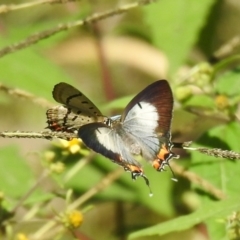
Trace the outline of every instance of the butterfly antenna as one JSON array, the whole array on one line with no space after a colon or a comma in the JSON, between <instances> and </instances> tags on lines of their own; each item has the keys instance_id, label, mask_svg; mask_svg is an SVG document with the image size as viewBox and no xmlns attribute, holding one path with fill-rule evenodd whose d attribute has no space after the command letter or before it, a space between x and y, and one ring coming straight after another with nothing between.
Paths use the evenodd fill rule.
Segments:
<instances>
[{"instance_id":1,"label":"butterfly antenna","mask_svg":"<svg viewBox=\"0 0 240 240\"><path fill-rule=\"evenodd\" d=\"M180 142L182 143L176 142L172 142L172 147L175 148L180 148L185 149L185 147L189 147L192 143L192 141L188 141L186 142Z\"/></svg>"},{"instance_id":2,"label":"butterfly antenna","mask_svg":"<svg viewBox=\"0 0 240 240\"><path fill-rule=\"evenodd\" d=\"M144 175L141 175L144 179L147 186L148 186L149 190L149 196L152 197L153 195L150 185L149 179Z\"/></svg>"}]
</instances>

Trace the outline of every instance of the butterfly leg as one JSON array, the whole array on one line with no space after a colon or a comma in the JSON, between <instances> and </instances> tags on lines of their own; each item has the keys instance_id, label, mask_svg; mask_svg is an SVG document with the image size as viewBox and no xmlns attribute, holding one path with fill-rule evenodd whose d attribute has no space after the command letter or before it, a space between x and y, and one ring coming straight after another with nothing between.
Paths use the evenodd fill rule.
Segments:
<instances>
[{"instance_id":1,"label":"butterfly leg","mask_svg":"<svg viewBox=\"0 0 240 240\"><path fill-rule=\"evenodd\" d=\"M150 196L154 195L152 193L151 187L150 189L150 184L149 180L145 174L144 176L143 169L137 166L128 164L124 168L125 171L129 171L131 172L131 176L133 180L136 180L139 176L143 178L144 179L146 184L149 188L150 194L149 192L149 196Z\"/></svg>"}]
</instances>

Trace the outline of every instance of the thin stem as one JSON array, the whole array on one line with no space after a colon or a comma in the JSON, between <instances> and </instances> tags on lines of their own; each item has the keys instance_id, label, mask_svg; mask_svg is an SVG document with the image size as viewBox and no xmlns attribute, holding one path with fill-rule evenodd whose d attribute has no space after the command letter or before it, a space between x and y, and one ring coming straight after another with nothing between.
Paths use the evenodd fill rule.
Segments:
<instances>
[{"instance_id":1,"label":"thin stem","mask_svg":"<svg viewBox=\"0 0 240 240\"><path fill-rule=\"evenodd\" d=\"M230 150L225 150L217 148L210 148L212 149L200 147L198 148L184 147L184 149L188 150L197 151L206 155L217 157L219 157L227 159L240 160L240 153Z\"/></svg>"},{"instance_id":2,"label":"thin stem","mask_svg":"<svg viewBox=\"0 0 240 240\"><path fill-rule=\"evenodd\" d=\"M40 239L44 238L42 236L48 231L53 228L56 224L57 219L55 217L54 220L51 220L49 221L34 233L31 237L31 239Z\"/></svg>"},{"instance_id":3,"label":"thin stem","mask_svg":"<svg viewBox=\"0 0 240 240\"><path fill-rule=\"evenodd\" d=\"M120 177L123 172L123 170L124 169L120 168L110 173L103 178L99 183L94 186L84 194L75 201L70 205L68 206L68 210L73 210L77 208L93 196L106 188L114 181L118 178Z\"/></svg>"},{"instance_id":4,"label":"thin stem","mask_svg":"<svg viewBox=\"0 0 240 240\"><path fill-rule=\"evenodd\" d=\"M231 56L223 60L216 64L215 63L214 69L213 76L218 72L224 69L225 68L226 68L231 64L235 62L239 62L240 60L240 55L235 55Z\"/></svg>"},{"instance_id":5,"label":"thin stem","mask_svg":"<svg viewBox=\"0 0 240 240\"><path fill-rule=\"evenodd\" d=\"M29 2L18 4L0 5L0 14L7 13L11 11L19 10L31 7L33 7L44 4L64 3L78 1L80 0L34 0L36 1Z\"/></svg>"},{"instance_id":6,"label":"thin stem","mask_svg":"<svg viewBox=\"0 0 240 240\"><path fill-rule=\"evenodd\" d=\"M240 45L240 35L238 35L232 38L227 42L221 46L218 50L214 52L214 58L218 59L222 59L233 52L234 49Z\"/></svg>"},{"instance_id":7,"label":"thin stem","mask_svg":"<svg viewBox=\"0 0 240 240\"><path fill-rule=\"evenodd\" d=\"M0 138L38 138L42 139L51 140L54 138L59 138L67 140L70 140L74 138L78 138L78 136L74 133L62 132L44 131L39 132L25 131L2 131L4 132L0 132Z\"/></svg>"},{"instance_id":8,"label":"thin stem","mask_svg":"<svg viewBox=\"0 0 240 240\"><path fill-rule=\"evenodd\" d=\"M113 9L105 12L93 14L88 17L84 19L73 22L61 24L51 29L43 31L42 32L31 35L22 41L0 49L0 57L2 57L6 55L17 51L28 47L39 42L39 41L50 37L60 32L68 30L72 28L81 26L99 21L106 18L120 14L121 14L130 10L146 4L148 4L152 2L152 0L144 0L146 1L133 2L135 3L128 4L121 6L116 9Z\"/></svg>"},{"instance_id":9,"label":"thin stem","mask_svg":"<svg viewBox=\"0 0 240 240\"><path fill-rule=\"evenodd\" d=\"M23 99L28 100L34 103L39 105L40 106L45 108L49 108L53 106L53 104L46 100L47 99L37 97L34 95L26 91L20 89L14 88L9 87L4 85L5 84L0 83L0 91L2 91L11 96L12 96Z\"/></svg>"},{"instance_id":10,"label":"thin stem","mask_svg":"<svg viewBox=\"0 0 240 240\"><path fill-rule=\"evenodd\" d=\"M110 173L102 179L99 183L94 186L84 194L67 207L67 210L62 211L64 212L67 211L71 211L78 208L78 207L89 199L93 196L106 188L122 174L123 170L124 169L120 168L115 171ZM54 227L59 228L55 225L57 225L57 218L56 216L53 220L49 221L38 230L32 237L32 239L42 239L42 236L51 230L51 233L48 233L48 238L51 234L52 233L56 233L56 229Z\"/></svg>"},{"instance_id":11,"label":"thin stem","mask_svg":"<svg viewBox=\"0 0 240 240\"><path fill-rule=\"evenodd\" d=\"M49 170L45 170L37 181L29 190L18 202L17 204L12 211L15 212L16 212L19 207L22 206L25 201L37 188L42 181L47 178L50 174Z\"/></svg>"},{"instance_id":12,"label":"thin stem","mask_svg":"<svg viewBox=\"0 0 240 240\"><path fill-rule=\"evenodd\" d=\"M81 169L85 166L92 160L95 155L95 153L90 153L89 155L84 158L80 159L82 160L77 162L79 163L76 163L72 169L68 171L64 178L64 183L66 183L79 172L80 168Z\"/></svg>"},{"instance_id":13,"label":"thin stem","mask_svg":"<svg viewBox=\"0 0 240 240\"><path fill-rule=\"evenodd\" d=\"M206 180L202 178L195 173L190 171L185 170L182 166L175 164L177 163L172 162L171 165L172 168L175 173L187 179L191 182L201 186L205 191L211 194L218 199L222 199L226 198L226 196L221 190L217 188Z\"/></svg>"},{"instance_id":14,"label":"thin stem","mask_svg":"<svg viewBox=\"0 0 240 240\"><path fill-rule=\"evenodd\" d=\"M106 54L101 34L98 23L95 23L91 26L93 26L93 30L96 37L96 48L99 60L102 76L103 85L106 98L108 99L106 100L112 100L115 98L114 89L113 87L111 73L108 65L107 60Z\"/></svg>"}]
</instances>

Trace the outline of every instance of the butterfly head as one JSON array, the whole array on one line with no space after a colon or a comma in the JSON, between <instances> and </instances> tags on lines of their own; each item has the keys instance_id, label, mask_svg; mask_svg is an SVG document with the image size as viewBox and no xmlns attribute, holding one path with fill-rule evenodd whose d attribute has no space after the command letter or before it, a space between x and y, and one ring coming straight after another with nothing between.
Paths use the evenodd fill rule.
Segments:
<instances>
[{"instance_id":1,"label":"butterfly head","mask_svg":"<svg viewBox=\"0 0 240 240\"><path fill-rule=\"evenodd\" d=\"M120 122L121 116L122 115L115 115L117 116L109 117L103 117L103 118L102 122L107 126L111 128L115 128L113 127L115 126Z\"/></svg>"}]
</instances>

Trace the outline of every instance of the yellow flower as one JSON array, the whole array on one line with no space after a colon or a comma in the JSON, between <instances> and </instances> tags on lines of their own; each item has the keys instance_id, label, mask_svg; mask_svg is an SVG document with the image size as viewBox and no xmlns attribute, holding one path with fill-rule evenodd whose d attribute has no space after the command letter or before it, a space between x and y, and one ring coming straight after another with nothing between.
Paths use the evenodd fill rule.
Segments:
<instances>
[{"instance_id":1,"label":"yellow flower","mask_svg":"<svg viewBox=\"0 0 240 240\"><path fill-rule=\"evenodd\" d=\"M65 166L64 163L57 161L59 162L52 163L50 166L51 171L59 174L63 172L65 170Z\"/></svg>"},{"instance_id":2,"label":"yellow flower","mask_svg":"<svg viewBox=\"0 0 240 240\"><path fill-rule=\"evenodd\" d=\"M215 101L216 105L219 110L222 110L228 107L229 106L229 102L227 97L224 95L218 95L215 99Z\"/></svg>"},{"instance_id":3,"label":"yellow flower","mask_svg":"<svg viewBox=\"0 0 240 240\"><path fill-rule=\"evenodd\" d=\"M28 240L27 236L26 235L22 233L18 233L15 238L17 240Z\"/></svg>"},{"instance_id":4,"label":"yellow flower","mask_svg":"<svg viewBox=\"0 0 240 240\"><path fill-rule=\"evenodd\" d=\"M73 211L66 214L66 222L67 227L77 228L82 224L83 220L83 216L81 212L76 210Z\"/></svg>"},{"instance_id":5,"label":"yellow flower","mask_svg":"<svg viewBox=\"0 0 240 240\"><path fill-rule=\"evenodd\" d=\"M53 162L56 156L55 152L51 151L46 151L44 154L45 160L50 163L51 162Z\"/></svg>"},{"instance_id":6,"label":"yellow flower","mask_svg":"<svg viewBox=\"0 0 240 240\"><path fill-rule=\"evenodd\" d=\"M240 235L240 212L236 212L234 211L231 216L230 215L227 219L227 234L228 232L229 239L239 239Z\"/></svg>"},{"instance_id":7,"label":"yellow flower","mask_svg":"<svg viewBox=\"0 0 240 240\"><path fill-rule=\"evenodd\" d=\"M61 140L60 141L61 146L66 149L71 153L74 154L80 151L80 146L81 140L76 138L72 139L71 141Z\"/></svg>"}]
</instances>

